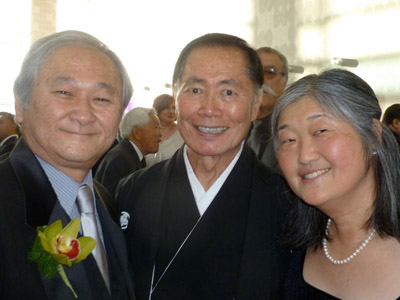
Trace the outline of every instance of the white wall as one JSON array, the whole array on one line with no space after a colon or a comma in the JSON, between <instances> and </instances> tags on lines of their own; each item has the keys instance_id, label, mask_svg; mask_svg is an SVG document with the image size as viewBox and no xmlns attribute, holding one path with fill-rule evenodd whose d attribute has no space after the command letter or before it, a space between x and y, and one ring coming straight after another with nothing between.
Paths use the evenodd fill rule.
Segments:
<instances>
[{"instance_id":1,"label":"white wall","mask_svg":"<svg viewBox=\"0 0 400 300\"><path fill-rule=\"evenodd\" d=\"M254 0L253 5L256 12L254 26L254 43L256 47L265 46L271 46L280 50L287 56L290 64L305 66L304 75L317 72L324 68L332 67L331 62L332 57L353 58L359 61L358 67L349 69L367 81L375 91L380 101L382 109L395 102L400 103L400 40L397 35L400 27L400 0L301 0L291 1L269 0ZM301 77L298 75L293 75L292 80Z\"/></svg>"}]
</instances>

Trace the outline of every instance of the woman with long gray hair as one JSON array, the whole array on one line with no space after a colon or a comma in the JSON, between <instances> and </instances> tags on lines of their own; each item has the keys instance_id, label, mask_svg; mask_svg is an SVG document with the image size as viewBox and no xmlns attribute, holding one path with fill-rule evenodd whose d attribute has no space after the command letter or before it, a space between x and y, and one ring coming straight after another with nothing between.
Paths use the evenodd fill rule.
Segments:
<instances>
[{"instance_id":1,"label":"woman with long gray hair","mask_svg":"<svg viewBox=\"0 0 400 300\"><path fill-rule=\"evenodd\" d=\"M309 75L292 84L280 98L272 114L272 132L280 168L294 194L292 209L287 219L284 243L293 250L286 283L286 299L400 299L400 226L399 222L400 210L399 204L400 186L400 153L395 139L387 126L380 122L381 110L375 94L369 85L357 75L342 69L331 69L316 75Z\"/></svg>"}]
</instances>

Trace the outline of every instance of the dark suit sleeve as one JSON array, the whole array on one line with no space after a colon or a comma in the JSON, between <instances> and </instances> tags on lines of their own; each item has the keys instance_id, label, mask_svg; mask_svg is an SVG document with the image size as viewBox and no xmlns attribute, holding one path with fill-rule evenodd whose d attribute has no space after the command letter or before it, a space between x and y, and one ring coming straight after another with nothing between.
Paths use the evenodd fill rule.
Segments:
<instances>
[{"instance_id":1,"label":"dark suit sleeve","mask_svg":"<svg viewBox=\"0 0 400 300\"><path fill-rule=\"evenodd\" d=\"M140 192L138 189L142 188L144 183L140 184L136 182L143 182L142 174L144 173L144 169L141 169L121 179L118 184L116 188L115 195L115 204L119 212L124 211L130 211L130 210L134 203L134 199L129 195L136 195Z\"/></svg>"},{"instance_id":2,"label":"dark suit sleeve","mask_svg":"<svg viewBox=\"0 0 400 300\"><path fill-rule=\"evenodd\" d=\"M99 181L106 187L110 194L114 196L117 187L120 180L131 173L137 170L139 167L132 163L127 160L125 156L117 155L113 156L109 155L104 158L97 171L94 177Z\"/></svg>"}]
</instances>

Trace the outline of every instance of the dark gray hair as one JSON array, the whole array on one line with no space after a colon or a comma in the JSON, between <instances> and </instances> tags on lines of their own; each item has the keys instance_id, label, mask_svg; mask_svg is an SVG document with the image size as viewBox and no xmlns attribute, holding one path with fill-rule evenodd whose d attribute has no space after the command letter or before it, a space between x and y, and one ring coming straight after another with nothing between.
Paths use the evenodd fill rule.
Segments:
<instances>
[{"instance_id":1,"label":"dark gray hair","mask_svg":"<svg viewBox=\"0 0 400 300\"><path fill-rule=\"evenodd\" d=\"M156 114L155 110L150 108L138 107L136 107L131 110L124 115L120 124L120 133L122 137L125 137L130 134L131 131L134 126L142 127L146 125L149 121L150 120L149 116L152 114Z\"/></svg>"},{"instance_id":2,"label":"dark gray hair","mask_svg":"<svg viewBox=\"0 0 400 300\"><path fill-rule=\"evenodd\" d=\"M282 65L282 72L286 75L288 75L289 71L288 61L286 57L279 51L273 48L269 47L261 47L256 50L258 52L271 53L275 54L280 58Z\"/></svg>"},{"instance_id":3,"label":"dark gray hair","mask_svg":"<svg viewBox=\"0 0 400 300\"><path fill-rule=\"evenodd\" d=\"M249 78L255 85L257 95L259 95L260 90L263 83L263 70L261 62L255 50L249 46L247 42L240 38L232 35L217 33L211 33L202 36L190 42L181 52L175 65L173 76L173 88L176 92L179 85L179 81L182 75L188 55L196 48L201 47L218 47L235 48L241 50L247 61L247 71Z\"/></svg>"},{"instance_id":4,"label":"dark gray hair","mask_svg":"<svg viewBox=\"0 0 400 300\"><path fill-rule=\"evenodd\" d=\"M14 95L21 100L24 109L28 106L31 91L33 87L37 75L41 68L50 56L63 46L76 45L96 49L103 53L111 59L120 77L122 85L122 95L123 107L127 106L132 96L133 90L129 76L118 56L113 52L104 44L96 38L86 33L78 31L74 31L70 30L52 34L42 38L33 43L25 57L19 74L14 83Z\"/></svg>"},{"instance_id":5,"label":"dark gray hair","mask_svg":"<svg viewBox=\"0 0 400 300\"><path fill-rule=\"evenodd\" d=\"M382 131L379 136L373 120L379 121L381 116L381 109L377 98L374 92L366 82L356 75L344 69L329 69L317 75L308 75L289 86L279 99L273 111L271 119L271 125L275 151L278 152L278 124L280 115L286 107L305 96L309 96L318 103L321 107L332 115L352 124L361 137L365 152L367 166L373 169L375 176L375 197L372 214L365 226L375 228L380 235L387 235L400 238L400 228L399 224L400 212L399 202L400 190L400 154L398 145L393 135L388 127L382 123ZM308 246L320 247L327 219L326 215L295 197L294 206L288 217L285 243L292 247L299 247Z\"/></svg>"}]
</instances>

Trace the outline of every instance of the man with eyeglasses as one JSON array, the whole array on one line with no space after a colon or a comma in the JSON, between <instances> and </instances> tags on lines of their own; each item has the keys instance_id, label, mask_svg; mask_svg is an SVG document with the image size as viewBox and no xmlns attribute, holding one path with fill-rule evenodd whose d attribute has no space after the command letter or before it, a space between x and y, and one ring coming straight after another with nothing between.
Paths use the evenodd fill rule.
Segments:
<instances>
[{"instance_id":1,"label":"man with eyeglasses","mask_svg":"<svg viewBox=\"0 0 400 300\"><path fill-rule=\"evenodd\" d=\"M253 122L251 130L248 137L247 142L254 151L259 159L266 165L275 169L278 169L278 164L273 149L272 143L269 142L270 138L270 116L275 105L279 97L283 92L288 81L288 62L285 56L277 50L269 47L262 47L257 49L257 52L262 64L264 72L263 96L257 119Z\"/></svg>"}]
</instances>

